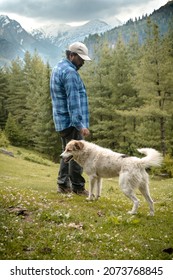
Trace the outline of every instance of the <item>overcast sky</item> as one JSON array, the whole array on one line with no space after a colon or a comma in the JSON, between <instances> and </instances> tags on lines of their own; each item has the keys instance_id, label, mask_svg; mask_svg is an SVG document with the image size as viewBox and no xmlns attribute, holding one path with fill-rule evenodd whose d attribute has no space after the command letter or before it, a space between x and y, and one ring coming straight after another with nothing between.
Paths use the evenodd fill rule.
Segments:
<instances>
[{"instance_id":1,"label":"overcast sky","mask_svg":"<svg viewBox=\"0 0 173 280\"><path fill-rule=\"evenodd\" d=\"M13 19L17 20L25 29L29 30L34 27L35 28L45 25L55 23L80 23L94 19L100 19L105 21L109 23L114 17L118 18L124 24L128 19L137 17L147 14L151 14L155 10L166 4L169 0L24 0L0 0L0 15L6 15Z\"/></svg>"}]
</instances>

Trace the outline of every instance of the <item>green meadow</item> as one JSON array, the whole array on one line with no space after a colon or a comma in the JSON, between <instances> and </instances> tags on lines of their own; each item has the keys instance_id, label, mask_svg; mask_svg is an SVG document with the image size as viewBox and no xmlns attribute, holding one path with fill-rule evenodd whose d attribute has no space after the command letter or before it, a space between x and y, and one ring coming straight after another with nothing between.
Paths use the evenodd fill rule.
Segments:
<instances>
[{"instance_id":1,"label":"green meadow","mask_svg":"<svg viewBox=\"0 0 173 280\"><path fill-rule=\"evenodd\" d=\"M97 201L88 202L85 197L72 194L64 195L56 193L56 181L58 169L58 165L53 163L39 154L23 149L10 146L8 150L14 154L14 157L1 153L0 154L0 260L90 260L94 259L101 260L135 260L173 260L173 179L164 179L160 177L150 176L150 189L151 195L155 203L155 216L150 218L148 205L137 190L137 195L140 200L139 214L131 216L127 213L132 207L130 200L123 195L118 186L118 178L111 179L103 181L103 187L101 199ZM86 188L88 188L88 177L84 174L86 181Z\"/></svg>"}]
</instances>

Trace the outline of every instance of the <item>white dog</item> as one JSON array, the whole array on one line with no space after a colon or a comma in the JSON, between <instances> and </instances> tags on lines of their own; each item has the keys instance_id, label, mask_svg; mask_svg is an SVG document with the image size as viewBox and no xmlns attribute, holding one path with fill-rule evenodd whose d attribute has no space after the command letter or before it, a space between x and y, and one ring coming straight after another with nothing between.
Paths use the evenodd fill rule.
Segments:
<instances>
[{"instance_id":1,"label":"white dog","mask_svg":"<svg viewBox=\"0 0 173 280\"><path fill-rule=\"evenodd\" d=\"M149 205L150 211L150 215L154 215L154 210L153 201L151 198L149 191L148 179L148 175L145 169L154 166L160 166L163 159L162 155L157 151L155 149L147 148L138 149L139 152L146 155L145 157L141 158L133 157L129 157L123 154L118 153L83 140L78 141L76 140L71 140L66 146L65 151L61 155L65 162L67 162L73 159L80 165L89 177L89 200L93 199L94 194L93 193L94 187L96 187L96 199L100 197L101 192L102 178L110 178L115 177L119 175L119 183L122 190L124 194L132 200L133 204L133 209L127 213L136 214L138 209L139 202L134 192L135 188L139 188L140 192L142 193Z\"/></svg>"}]
</instances>

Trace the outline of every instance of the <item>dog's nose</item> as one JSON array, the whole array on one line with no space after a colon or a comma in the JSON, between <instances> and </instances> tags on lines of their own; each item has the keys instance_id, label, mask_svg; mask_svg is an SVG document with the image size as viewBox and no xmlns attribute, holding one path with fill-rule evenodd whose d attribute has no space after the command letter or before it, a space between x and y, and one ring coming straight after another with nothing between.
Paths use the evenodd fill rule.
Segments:
<instances>
[{"instance_id":1,"label":"dog's nose","mask_svg":"<svg viewBox=\"0 0 173 280\"><path fill-rule=\"evenodd\" d=\"M63 154L64 153L60 154L60 158L63 158Z\"/></svg>"},{"instance_id":2,"label":"dog's nose","mask_svg":"<svg viewBox=\"0 0 173 280\"><path fill-rule=\"evenodd\" d=\"M65 152L66 151L62 152L60 155L60 158L64 158Z\"/></svg>"}]
</instances>

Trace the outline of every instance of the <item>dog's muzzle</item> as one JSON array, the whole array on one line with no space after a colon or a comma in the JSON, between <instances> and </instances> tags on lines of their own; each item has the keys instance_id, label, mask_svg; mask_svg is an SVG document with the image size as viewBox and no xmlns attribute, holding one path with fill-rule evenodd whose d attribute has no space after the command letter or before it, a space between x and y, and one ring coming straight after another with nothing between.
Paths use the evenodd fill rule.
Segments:
<instances>
[{"instance_id":1,"label":"dog's muzzle","mask_svg":"<svg viewBox=\"0 0 173 280\"><path fill-rule=\"evenodd\" d=\"M60 158L62 158L66 164L68 162L73 158L73 155L69 153L65 152L63 152L60 156Z\"/></svg>"}]
</instances>

